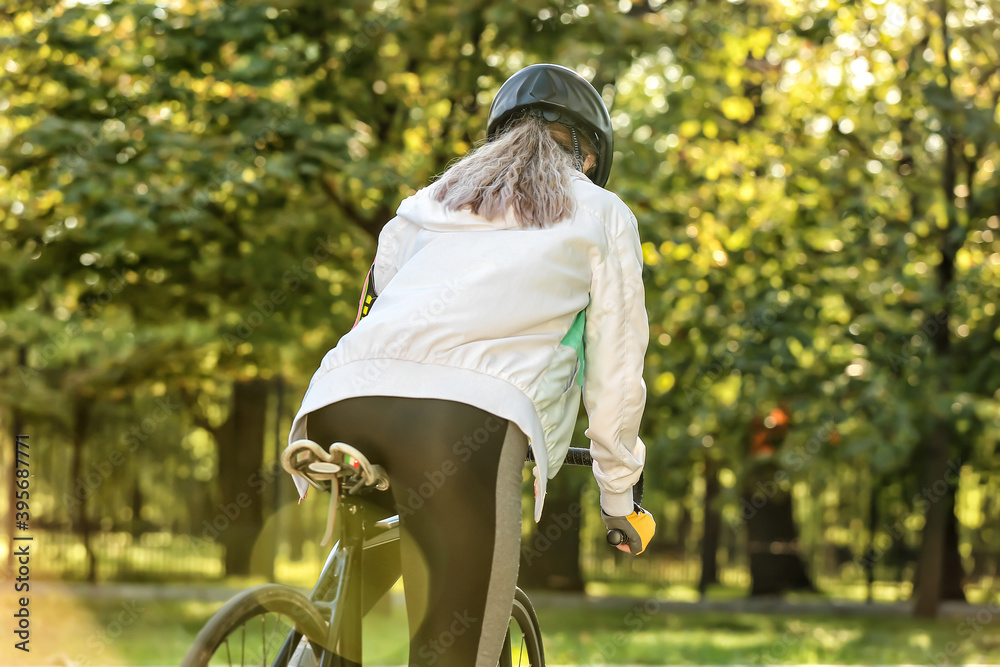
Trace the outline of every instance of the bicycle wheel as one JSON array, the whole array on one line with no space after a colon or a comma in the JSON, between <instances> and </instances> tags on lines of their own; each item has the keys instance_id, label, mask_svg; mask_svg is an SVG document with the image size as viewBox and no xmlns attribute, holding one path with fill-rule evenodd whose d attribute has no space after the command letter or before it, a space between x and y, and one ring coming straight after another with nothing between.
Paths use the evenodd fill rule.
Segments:
<instances>
[{"instance_id":1,"label":"bicycle wheel","mask_svg":"<svg viewBox=\"0 0 1000 667\"><path fill-rule=\"evenodd\" d=\"M540 631L537 617L528 597L521 589L517 588L515 592L510 622L499 662L499 667L544 667L544 654Z\"/></svg>"},{"instance_id":2,"label":"bicycle wheel","mask_svg":"<svg viewBox=\"0 0 1000 667\"><path fill-rule=\"evenodd\" d=\"M306 596L288 587L272 584L267 584L244 591L225 604L208 622L197 636L181 667L269 665L276 667L312 667L318 663L317 657L327 636L327 623ZM280 660L276 660L287 640L290 648Z\"/></svg>"}]
</instances>

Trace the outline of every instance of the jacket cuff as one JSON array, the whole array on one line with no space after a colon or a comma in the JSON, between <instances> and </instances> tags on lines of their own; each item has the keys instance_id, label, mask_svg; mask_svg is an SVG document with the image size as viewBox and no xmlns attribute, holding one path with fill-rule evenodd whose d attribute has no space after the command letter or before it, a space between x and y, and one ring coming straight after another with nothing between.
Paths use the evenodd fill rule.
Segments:
<instances>
[{"instance_id":1,"label":"jacket cuff","mask_svg":"<svg viewBox=\"0 0 1000 667\"><path fill-rule=\"evenodd\" d=\"M610 493L602 490L600 497L600 504L603 511L610 516L622 517L630 515L634 510L632 490L630 489L623 493Z\"/></svg>"}]
</instances>

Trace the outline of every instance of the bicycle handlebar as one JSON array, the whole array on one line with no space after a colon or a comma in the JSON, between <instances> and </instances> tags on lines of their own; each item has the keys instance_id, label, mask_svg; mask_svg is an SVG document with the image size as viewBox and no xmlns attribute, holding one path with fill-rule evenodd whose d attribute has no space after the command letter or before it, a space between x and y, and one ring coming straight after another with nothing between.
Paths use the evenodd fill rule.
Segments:
<instances>
[{"instance_id":1,"label":"bicycle handlebar","mask_svg":"<svg viewBox=\"0 0 1000 667\"><path fill-rule=\"evenodd\" d=\"M589 449L577 447L570 447L567 452L566 456L564 460L564 465L579 466L592 466L592 457ZM526 458L526 461L535 462L534 451L529 447Z\"/></svg>"},{"instance_id":2,"label":"bicycle handlebar","mask_svg":"<svg viewBox=\"0 0 1000 667\"><path fill-rule=\"evenodd\" d=\"M594 460L588 448L570 447L564 460L564 465L577 466L591 466ZM617 529L613 529L607 532L607 540L610 545L615 546L628 543L628 538L625 533ZM641 505L643 495L644 477L643 471L633 488L633 499L636 504ZM535 462L533 451L529 448L527 455L527 461Z\"/></svg>"},{"instance_id":3,"label":"bicycle handlebar","mask_svg":"<svg viewBox=\"0 0 1000 667\"><path fill-rule=\"evenodd\" d=\"M609 545L616 546L629 543L628 536L622 531L618 529L610 529L607 534L607 541Z\"/></svg>"}]
</instances>

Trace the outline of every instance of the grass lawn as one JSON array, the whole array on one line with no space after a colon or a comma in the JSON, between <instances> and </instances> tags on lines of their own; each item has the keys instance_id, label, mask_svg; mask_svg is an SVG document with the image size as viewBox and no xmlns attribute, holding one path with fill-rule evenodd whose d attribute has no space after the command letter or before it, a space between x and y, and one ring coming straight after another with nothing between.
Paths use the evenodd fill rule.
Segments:
<instances>
[{"instance_id":1,"label":"grass lawn","mask_svg":"<svg viewBox=\"0 0 1000 667\"><path fill-rule=\"evenodd\" d=\"M554 664L699 664L706 665L751 664L932 664L944 661L949 651L951 664L1000 663L1000 626L983 630L962 643L956 631L958 621L920 621L896 617L845 617L825 615L802 616L706 613L649 613L650 608L640 603L628 611L539 612L548 659Z\"/></svg>"},{"instance_id":2,"label":"grass lawn","mask_svg":"<svg viewBox=\"0 0 1000 667\"><path fill-rule=\"evenodd\" d=\"M611 609L583 609L566 605L538 609L548 663L566 665L613 664L706 664L715 665L769 663L830 664L933 664L946 658L951 664L1000 663L1000 618L958 618L923 621L902 617L871 616L849 617L818 613L800 616L693 612L664 613L654 598L645 603L640 599L634 606ZM89 599L49 591L31 596L31 653L15 651L9 629L0 647L0 665L177 665L201 625L221 603L174 600ZM407 641L405 615L400 603L390 609L374 612L366 622L366 649L374 664L405 664ZM0 599L0 616L11 620L16 603L12 592Z\"/></svg>"}]
</instances>

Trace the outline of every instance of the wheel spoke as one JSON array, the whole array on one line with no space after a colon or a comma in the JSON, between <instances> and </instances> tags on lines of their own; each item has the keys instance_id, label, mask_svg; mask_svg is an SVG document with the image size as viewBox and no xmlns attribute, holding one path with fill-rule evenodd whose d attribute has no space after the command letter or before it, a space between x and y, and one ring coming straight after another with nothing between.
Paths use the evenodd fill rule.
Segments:
<instances>
[{"instance_id":1,"label":"wheel spoke","mask_svg":"<svg viewBox=\"0 0 1000 667\"><path fill-rule=\"evenodd\" d=\"M235 597L216 613L199 634L183 663L183 667L206 667L219 665L240 666L289 667L288 663L297 650L299 638L304 637L303 653L310 652L311 639L321 642L329 633L328 622L321 620L319 612L311 601L299 592L281 585L269 584L245 592ZM314 654L304 658L303 665L315 665ZM297 628L305 632L299 636Z\"/></svg>"},{"instance_id":2,"label":"wheel spoke","mask_svg":"<svg viewBox=\"0 0 1000 667\"><path fill-rule=\"evenodd\" d=\"M280 613L266 612L254 616L233 627L228 635L220 641L212 659L209 664L222 664L223 657L226 665L245 667L253 665L262 665L266 667L287 667L287 664L275 665L274 661L281 655L281 651L287 641L289 645L286 661L298 651L300 656L316 657L316 652L312 643L306 636L297 633L295 622ZM313 664L306 657L306 664ZM255 637L254 633L259 633L260 637ZM260 654L253 653L259 649Z\"/></svg>"}]
</instances>

